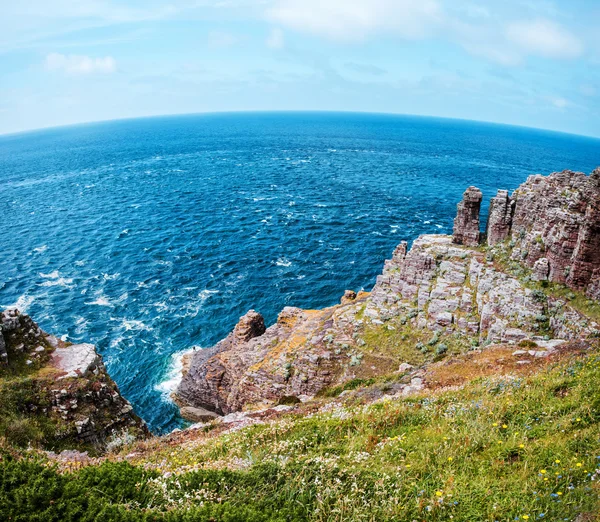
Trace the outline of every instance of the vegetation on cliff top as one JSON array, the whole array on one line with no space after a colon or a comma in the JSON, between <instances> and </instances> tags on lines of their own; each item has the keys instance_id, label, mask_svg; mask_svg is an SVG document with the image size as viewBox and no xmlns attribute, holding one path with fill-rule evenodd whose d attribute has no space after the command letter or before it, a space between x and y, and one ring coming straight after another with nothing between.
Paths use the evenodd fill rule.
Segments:
<instances>
[{"instance_id":1,"label":"vegetation on cliff top","mask_svg":"<svg viewBox=\"0 0 600 522\"><path fill-rule=\"evenodd\" d=\"M424 393L402 399L385 399L369 405L343 406L335 401L311 415L288 415L274 421L220 434L198 430L183 434L175 445L159 439L138 444L103 463L77 470L66 465L59 469L40 457L15 458L14 451L4 451L0 468L0 519L5 520L66 520L331 521L370 520L423 521L596 520L600 507L600 357L597 350L583 355L565 355L536 373L480 377L457 390ZM129 463L115 462L128 454Z\"/></svg>"}]
</instances>

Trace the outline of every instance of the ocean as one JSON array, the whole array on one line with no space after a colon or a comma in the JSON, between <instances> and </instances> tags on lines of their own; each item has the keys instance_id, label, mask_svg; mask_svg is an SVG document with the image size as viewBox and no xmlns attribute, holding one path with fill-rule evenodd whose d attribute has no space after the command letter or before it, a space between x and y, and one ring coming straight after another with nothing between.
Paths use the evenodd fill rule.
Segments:
<instances>
[{"instance_id":1,"label":"ocean","mask_svg":"<svg viewBox=\"0 0 600 522\"><path fill-rule=\"evenodd\" d=\"M168 395L177 381L179 355L193 346L209 347L228 334L242 314L254 307L271 325L284 305L315 309L337 303L345 289L371 289L384 263L400 240L413 240L421 233L450 233L457 203L468 185L476 185L484 191L484 211L498 188L514 189L530 175L568 169L590 172L600 164L600 140L525 128L455 120L373 114L335 113L234 113L149 118L88 124L0 136L0 212L4 228L0 238L0 307L16 306L33 317L46 331L61 335L68 341L95 343L120 390L156 434L184 425Z\"/></svg>"}]
</instances>

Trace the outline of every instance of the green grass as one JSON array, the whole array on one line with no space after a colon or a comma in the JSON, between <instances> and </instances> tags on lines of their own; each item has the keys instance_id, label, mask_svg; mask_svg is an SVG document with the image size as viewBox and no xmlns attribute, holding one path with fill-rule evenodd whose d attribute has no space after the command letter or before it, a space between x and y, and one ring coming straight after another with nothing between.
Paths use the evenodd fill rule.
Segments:
<instances>
[{"instance_id":1,"label":"green grass","mask_svg":"<svg viewBox=\"0 0 600 522\"><path fill-rule=\"evenodd\" d=\"M278 521L451 521L576 520L595 520L592 515L600 512L600 356L594 354L571 359L533 376L521 378L503 377L480 379L457 391L392 400L346 409L339 407L311 416L298 415L220 435L200 434L183 444L139 445L133 464L107 463L64 475L33 461L4 459L0 465L0 520L127 520Z\"/></svg>"}]
</instances>

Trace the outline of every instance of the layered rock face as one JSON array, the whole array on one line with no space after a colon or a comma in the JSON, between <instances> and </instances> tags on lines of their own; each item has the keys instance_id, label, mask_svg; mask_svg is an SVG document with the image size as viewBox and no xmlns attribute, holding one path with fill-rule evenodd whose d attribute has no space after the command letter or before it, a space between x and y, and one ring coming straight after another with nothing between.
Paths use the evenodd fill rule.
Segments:
<instances>
[{"instance_id":1,"label":"layered rock face","mask_svg":"<svg viewBox=\"0 0 600 522\"><path fill-rule=\"evenodd\" d=\"M457 205L457 215L454 221L453 241L458 244L470 246L477 246L480 241L480 209L483 196L481 191L477 188L472 186L465 191L462 201Z\"/></svg>"},{"instance_id":2,"label":"layered rock face","mask_svg":"<svg viewBox=\"0 0 600 522\"><path fill-rule=\"evenodd\" d=\"M39 391L30 397L30 403L19 406L33 417L42 415L56 424L54 441L67 440L77 440L98 450L102 450L111 437L127 432L129 436L144 437L149 435L149 431L141 419L133 412L133 408L120 394L116 385L108 375L100 356L91 344L70 344L42 331L30 317L13 308L0 313L0 347L4 346L4 362L0 363L0 389L3 377L10 379L18 376L19 380L10 382L9 386L25 385Z\"/></svg>"},{"instance_id":3,"label":"layered rock face","mask_svg":"<svg viewBox=\"0 0 600 522\"><path fill-rule=\"evenodd\" d=\"M285 308L275 325L265 329L262 317L252 310L243 317L230 335L211 349L194 352L175 397L180 405L227 414L248 407L271 405L284 397L311 397L326 387L357 378L365 378L388 373L395 367L402 368L408 354L467 350L470 346L494 343L514 343L526 339L545 344L550 339L572 341L600 336L600 326L562 301L526 287L517 277L506 273L479 249L481 190L470 186L458 206L453 236L425 235L418 238L409 251L406 241L400 244L386 263L371 293L346 291L339 305L319 311ZM590 177L570 172L532 177L509 198L507 191L499 191L491 203L487 229L488 243L510 251L512 256L532 268L530 279L559 281L587 291L589 296L598 297L600 290L600 173L598 169Z\"/></svg>"},{"instance_id":4,"label":"layered rock face","mask_svg":"<svg viewBox=\"0 0 600 522\"><path fill-rule=\"evenodd\" d=\"M273 402L284 396L313 395L333 382L337 367L336 356L325 339L326 323L333 325L335 308L318 311L305 311L287 306L279 315L277 323L265 330L263 317L252 310L243 316L230 335L212 348L194 352L188 365L188 370L176 392L176 399L178 403L207 409L222 414L238 411L247 403ZM239 337L239 331L249 332L246 336Z\"/></svg>"},{"instance_id":5,"label":"layered rock face","mask_svg":"<svg viewBox=\"0 0 600 522\"><path fill-rule=\"evenodd\" d=\"M488 219L486 230L488 245L492 246L505 240L510 234L512 224L514 208L514 203L509 197L507 190L499 190L496 197L491 199L490 204Z\"/></svg>"},{"instance_id":6,"label":"layered rock face","mask_svg":"<svg viewBox=\"0 0 600 522\"><path fill-rule=\"evenodd\" d=\"M592 298L600 299L600 169L596 169L590 176L577 172L565 171L545 177L540 175L532 176L513 193L509 206L503 194L493 199L488 227L488 244L493 245L509 237L513 246L512 257L533 269L538 279L562 283L572 288L585 291ZM510 213L508 207L514 207Z\"/></svg>"}]
</instances>

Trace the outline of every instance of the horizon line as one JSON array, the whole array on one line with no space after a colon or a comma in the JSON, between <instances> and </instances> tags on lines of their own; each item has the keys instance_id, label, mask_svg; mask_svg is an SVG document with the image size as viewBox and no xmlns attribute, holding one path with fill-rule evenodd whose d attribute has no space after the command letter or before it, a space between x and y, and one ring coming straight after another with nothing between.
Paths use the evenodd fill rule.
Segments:
<instances>
[{"instance_id":1,"label":"horizon line","mask_svg":"<svg viewBox=\"0 0 600 522\"><path fill-rule=\"evenodd\" d=\"M221 115L250 114L297 114L310 113L333 114L357 114L404 117L408 117L477 123L525 129L565 135L594 140L600 140L600 136L581 134L548 128L485 120L478 120L467 118L461 118L421 114L359 110L337 110L315 109L242 109L238 110L210 111L182 113L166 113L118 118L110 118L98 120L91 120L58 125L51 125L4 133L0 133L0 139L32 133L63 129L74 127L107 123L173 117Z\"/></svg>"}]
</instances>

